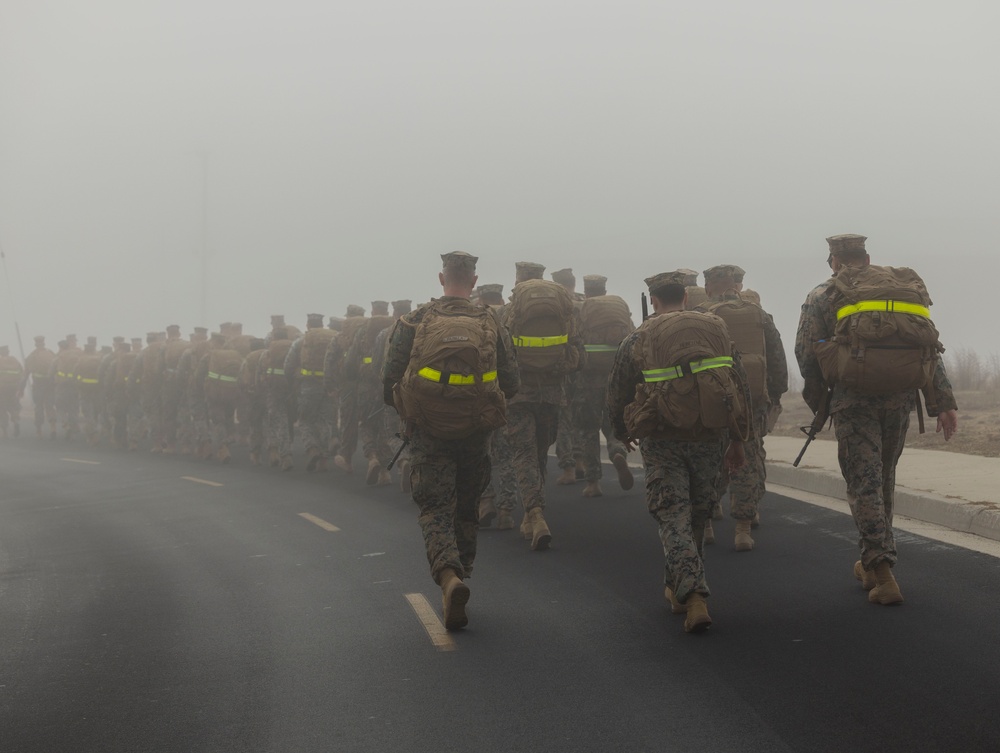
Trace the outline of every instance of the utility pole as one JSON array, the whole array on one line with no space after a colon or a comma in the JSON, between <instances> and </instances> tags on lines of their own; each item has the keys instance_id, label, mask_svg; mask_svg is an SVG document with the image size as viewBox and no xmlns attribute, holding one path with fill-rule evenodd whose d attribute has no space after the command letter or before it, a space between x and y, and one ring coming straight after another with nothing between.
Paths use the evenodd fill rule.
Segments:
<instances>
[{"instance_id":1,"label":"utility pole","mask_svg":"<svg viewBox=\"0 0 1000 753\"><path fill-rule=\"evenodd\" d=\"M198 154L200 161L202 177L201 228L201 303L200 310L201 326L208 326L207 302L208 296L208 264L209 242L209 154L208 150L199 150Z\"/></svg>"}]
</instances>

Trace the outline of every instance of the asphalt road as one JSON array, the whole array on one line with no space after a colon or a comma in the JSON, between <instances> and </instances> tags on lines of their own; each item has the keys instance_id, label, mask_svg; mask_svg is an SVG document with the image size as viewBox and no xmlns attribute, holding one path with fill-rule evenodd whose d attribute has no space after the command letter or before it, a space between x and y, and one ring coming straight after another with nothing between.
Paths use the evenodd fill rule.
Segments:
<instances>
[{"instance_id":1,"label":"asphalt road","mask_svg":"<svg viewBox=\"0 0 1000 753\"><path fill-rule=\"evenodd\" d=\"M552 550L534 553L516 532L482 531L466 630L433 640L418 616L423 598L439 614L440 593L429 577L413 503L395 487L368 489L360 477L252 468L241 450L229 466L174 457L87 449L82 443L25 438L0 442L0 752L9 753L80 751L551 751L1000 751L1000 638L994 594L1000 593L1000 559L916 535L899 534L902 561L896 571L907 603L893 608L872 606L850 572L856 556L856 534L848 515L768 493L754 553L731 550L732 522L717 524L719 542L707 552L714 626L704 635L687 635L662 600L662 551L640 489L607 492L602 499L582 500L580 488L549 486Z\"/></svg>"}]
</instances>

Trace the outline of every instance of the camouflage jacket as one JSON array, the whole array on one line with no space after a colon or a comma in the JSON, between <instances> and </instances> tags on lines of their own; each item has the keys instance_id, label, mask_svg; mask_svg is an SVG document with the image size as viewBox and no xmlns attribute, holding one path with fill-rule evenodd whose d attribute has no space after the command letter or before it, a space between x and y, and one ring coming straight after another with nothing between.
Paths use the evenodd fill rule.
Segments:
<instances>
[{"instance_id":1,"label":"camouflage jacket","mask_svg":"<svg viewBox=\"0 0 1000 753\"><path fill-rule=\"evenodd\" d=\"M385 351L385 360L380 371L383 388L383 400L388 406L393 406L393 386L402 379L408 365L417 327L423 319L430 304L426 304L405 315L393 325L388 336L389 341ZM514 349L507 329L502 325L494 312L498 331L497 348L497 376L500 388L508 400L518 393L521 386ZM467 300L459 298L444 296L431 301ZM470 307L484 308L468 302ZM400 326L402 322L411 326Z\"/></svg>"},{"instance_id":2,"label":"camouflage jacket","mask_svg":"<svg viewBox=\"0 0 1000 753\"><path fill-rule=\"evenodd\" d=\"M795 354L804 383L803 397L811 409L816 412L828 387L824 382L818 361L813 351L813 343L833 337L836 324L836 302L834 292L834 281L832 277L809 292L802 306L795 344ZM909 391L884 395L872 395L859 392L843 385L833 385L830 413L858 405L870 405L874 407L903 408L912 409L915 405L916 393ZM928 415L935 416L940 412L958 408L943 361L938 355L932 388L936 394L937 406L928 405Z\"/></svg>"}]
</instances>

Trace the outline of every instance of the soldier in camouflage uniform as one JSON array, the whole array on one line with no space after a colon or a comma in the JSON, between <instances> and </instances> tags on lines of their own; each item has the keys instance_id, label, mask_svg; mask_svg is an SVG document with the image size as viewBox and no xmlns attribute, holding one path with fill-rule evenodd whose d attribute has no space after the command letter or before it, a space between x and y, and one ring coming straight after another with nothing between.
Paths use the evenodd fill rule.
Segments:
<instances>
[{"instance_id":1,"label":"soldier in camouflage uniform","mask_svg":"<svg viewBox=\"0 0 1000 753\"><path fill-rule=\"evenodd\" d=\"M196 382L195 373L202 359L208 351L209 345L208 330L204 327L195 327L190 339L190 345L183 353L178 364L177 375L182 390L178 413L178 444L182 455L196 453L205 458L209 457L211 450L208 433L207 412L202 387Z\"/></svg>"},{"instance_id":2,"label":"soldier in camouflage uniform","mask_svg":"<svg viewBox=\"0 0 1000 753\"><path fill-rule=\"evenodd\" d=\"M59 351L51 367L50 376L54 385L54 390L56 409L66 439L74 438L79 433L79 395L75 369L77 361L83 351L78 347L76 335L72 334L59 343Z\"/></svg>"},{"instance_id":3,"label":"soldier in camouflage uniform","mask_svg":"<svg viewBox=\"0 0 1000 753\"><path fill-rule=\"evenodd\" d=\"M161 352L165 345L165 341L158 332L147 332L146 345L138 354L133 364L129 380L137 387L138 399L143 417L142 422L144 432L148 431L151 439L150 452L157 453L162 451L162 434L160 420L161 371L160 364L162 356Z\"/></svg>"},{"instance_id":4,"label":"soldier in camouflage uniform","mask_svg":"<svg viewBox=\"0 0 1000 753\"><path fill-rule=\"evenodd\" d=\"M578 479L584 478L585 474L583 455L583 438L576 420L576 406L579 377L579 373L568 376L565 384L566 404L560 408L559 412L556 442L556 454L558 461L558 466L562 472L556 482L562 485L575 484ZM552 280L565 288L572 298L577 316L584 297L576 293L576 279L571 268L566 268L551 273Z\"/></svg>"},{"instance_id":5,"label":"soldier in camouflage uniform","mask_svg":"<svg viewBox=\"0 0 1000 753\"><path fill-rule=\"evenodd\" d=\"M306 332L292 344L285 361L284 367L286 378L297 394L298 410L298 425L307 457L306 471L326 471L326 457L333 428L333 409L332 398L325 386L325 357L330 343L335 337L335 333L325 328L323 314L308 314Z\"/></svg>"},{"instance_id":6,"label":"soldier in camouflage uniform","mask_svg":"<svg viewBox=\"0 0 1000 753\"><path fill-rule=\"evenodd\" d=\"M4 437L8 437L8 422L12 422L11 430L14 436L18 436L19 432L20 408L20 401L18 394L24 370L17 358L11 355L8 346L0 346L0 428Z\"/></svg>"},{"instance_id":7,"label":"soldier in camouflage uniform","mask_svg":"<svg viewBox=\"0 0 1000 753\"><path fill-rule=\"evenodd\" d=\"M179 324L168 325L164 344L157 354L156 365L160 385L159 402L159 428L161 440L161 452L172 455L176 450L178 435L178 414L183 390L178 373L180 360L191 343L182 338Z\"/></svg>"},{"instance_id":8,"label":"soldier in camouflage uniform","mask_svg":"<svg viewBox=\"0 0 1000 753\"><path fill-rule=\"evenodd\" d=\"M336 341L328 354L327 362L333 364L333 373L338 381L337 388L339 403L341 443L334 459L335 465L341 470L348 473L353 472L353 457L357 449L360 419L357 393L358 385L356 379L348 379L344 373L344 360L352 344L357 330L365 324L364 308L351 303L347 308L345 319ZM337 352L342 356L340 362L335 359Z\"/></svg>"},{"instance_id":9,"label":"soldier in camouflage uniform","mask_svg":"<svg viewBox=\"0 0 1000 753\"><path fill-rule=\"evenodd\" d=\"M780 335L770 314L759 307L763 326L763 343L766 372L765 384L767 395L766 401L756 401L753 406L754 437L744 443L747 463L730 477L726 467L722 468L718 481L719 498L729 490L731 517L736 521L735 544L736 551L751 551L755 545L749 529L759 524L759 504L765 493L766 473L764 439L768 431L768 417L773 407L780 405L780 398L788 389L787 361ZM735 265L718 265L704 271L706 300L697 310L703 310L725 300L740 301L742 297L744 270ZM706 544L710 534L711 520L706 526Z\"/></svg>"},{"instance_id":10,"label":"soldier in camouflage uniform","mask_svg":"<svg viewBox=\"0 0 1000 753\"><path fill-rule=\"evenodd\" d=\"M903 449L911 411L916 407L915 391L877 395L862 393L843 384L832 384L829 411L833 418L841 470L846 483L848 499L859 535L861 559L854 564L854 575L869 592L869 602L885 605L902 603L903 597L892 572L897 560L892 524L896 465ZM795 353L804 382L803 397L814 413L820 409L831 386L825 383L814 349L816 343L831 340L836 326L838 307L843 303L834 286L834 278L846 267L865 267L871 262L865 247L866 236L847 234L828 237L829 261L833 276L809 293L803 305L796 337ZM928 401L928 414L937 416L937 429L947 441L958 429L957 405L942 359L937 357L933 378L934 402Z\"/></svg>"},{"instance_id":11,"label":"soldier in camouflage uniform","mask_svg":"<svg viewBox=\"0 0 1000 753\"><path fill-rule=\"evenodd\" d=\"M56 418L53 381L49 375L56 354L45 346L45 336L38 335L34 337L35 349L25 358L24 371L18 397L23 397L30 376L35 417L36 436L41 437L44 423L48 422L50 427L50 438L56 438Z\"/></svg>"},{"instance_id":12,"label":"soldier in camouflage uniform","mask_svg":"<svg viewBox=\"0 0 1000 753\"><path fill-rule=\"evenodd\" d=\"M666 427L660 436L643 437L639 444L646 470L646 498L649 512L657 521L665 558L665 593L675 612L686 613L685 632L699 632L712 625L704 600L710 594L703 561L703 532L716 498L715 478L724 459L733 469L743 462L742 443L733 441L724 455L720 431L702 431L697 437ZM647 278L653 315L620 344L609 379L607 404L615 435L629 450L636 444L625 423L625 407L636 400L637 386L645 382L638 358L638 343L641 335L658 315L684 310L686 297L684 272L676 271Z\"/></svg>"},{"instance_id":13,"label":"soldier in camouflage uniform","mask_svg":"<svg viewBox=\"0 0 1000 753\"><path fill-rule=\"evenodd\" d=\"M82 419L83 435L90 445L96 445L99 440L98 425L101 407L101 387L99 377L102 356L97 349L97 337L88 337L83 353L77 361L76 368L76 375Z\"/></svg>"},{"instance_id":14,"label":"soldier in camouflage uniform","mask_svg":"<svg viewBox=\"0 0 1000 753\"><path fill-rule=\"evenodd\" d=\"M114 408L112 404L118 360L126 348L125 338L121 336L115 336L111 339L113 344L111 352L103 352L98 374L100 402L99 425L99 441L108 441L114 446L118 440L114 435Z\"/></svg>"},{"instance_id":15,"label":"soldier in camouflage uniform","mask_svg":"<svg viewBox=\"0 0 1000 753\"><path fill-rule=\"evenodd\" d=\"M443 439L436 437L418 423L407 425L412 467L413 498L420 510L419 516L432 576L442 589L445 627L450 630L464 627L468 621L465 608L470 592L463 580L471 575L475 558L478 532L477 507L479 499L489 480L489 431L478 431L464 439ZM394 405L394 388L406 374L417 332L426 315L440 304L457 308L464 302L471 312L482 312L467 300L475 285L475 257L461 252L442 255L443 269L439 276L445 296L401 318L392 329L382 376L385 404ZM496 372L500 390L510 398L518 390L519 381L510 338L496 317L491 314L492 327L496 334ZM481 380L486 374L478 374L474 377Z\"/></svg>"},{"instance_id":16,"label":"soldier in camouflage uniform","mask_svg":"<svg viewBox=\"0 0 1000 753\"><path fill-rule=\"evenodd\" d=\"M271 340L258 364L257 380L264 392L266 408L265 425L265 441L268 452L268 462L271 467L281 467L281 471L289 471L293 468L292 445L292 426L294 422L292 395L292 383L287 379L284 366L287 355L293 344L289 328L277 325L270 333Z\"/></svg>"},{"instance_id":17,"label":"soldier in camouflage uniform","mask_svg":"<svg viewBox=\"0 0 1000 753\"><path fill-rule=\"evenodd\" d=\"M384 444L388 456L385 460L390 461L397 456L401 443L400 434L402 430L399 416L394 406L384 405L380 389L378 398L383 408L379 415L380 442ZM392 328L387 326L378 334L375 341L372 368L373 373L380 379L385 360L388 338ZM403 447L396 462L399 469L400 490L405 493L411 493L410 478L410 466L408 448ZM412 302L408 298L392 302L393 319L397 320L412 311ZM380 476L380 483L387 479L389 472L384 468L389 462L382 462L382 472L386 476Z\"/></svg>"},{"instance_id":18,"label":"soldier in camouflage uniform","mask_svg":"<svg viewBox=\"0 0 1000 753\"><path fill-rule=\"evenodd\" d=\"M495 518L497 530L511 530L514 526L513 511L519 500L516 474L514 468L511 448L507 435L507 427L503 426L493 431L490 452L492 472L490 485L484 493L480 502L479 513L480 528L491 526ZM495 310L500 317L504 304L502 284L484 284L477 288L479 302Z\"/></svg>"},{"instance_id":19,"label":"soldier in camouflage uniform","mask_svg":"<svg viewBox=\"0 0 1000 753\"><path fill-rule=\"evenodd\" d=\"M259 338L250 338L250 351L241 365L239 380L238 416L241 424L245 425L250 453L250 460L253 465L261 466L265 440L264 426L267 408L265 390L259 378L261 360L266 356L267 352L264 339Z\"/></svg>"}]
</instances>

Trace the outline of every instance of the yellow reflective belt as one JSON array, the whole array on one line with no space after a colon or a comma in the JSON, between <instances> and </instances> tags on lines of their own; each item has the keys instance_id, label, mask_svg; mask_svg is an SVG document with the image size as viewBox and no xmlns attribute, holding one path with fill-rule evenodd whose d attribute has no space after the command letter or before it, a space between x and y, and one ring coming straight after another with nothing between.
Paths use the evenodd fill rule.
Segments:
<instances>
[{"instance_id":1,"label":"yellow reflective belt","mask_svg":"<svg viewBox=\"0 0 1000 753\"><path fill-rule=\"evenodd\" d=\"M374 361L372 357L363 357L362 359L362 363L366 364L370 364Z\"/></svg>"},{"instance_id":2,"label":"yellow reflective belt","mask_svg":"<svg viewBox=\"0 0 1000 753\"><path fill-rule=\"evenodd\" d=\"M648 383L672 380L684 376L684 372L681 366L675 366L661 369L642 370L644 381ZM690 363L689 367L692 374L703 372L712 369L726 367L732 367L734 360L730 357L714 357Z\"/></svg>"},{"instance_id":3,"label":"yellow reflective belt","mask_svg":"<svg viewBox=\"0 0 1000 753\"><path fill-rule=\"evenodd\" d=\"M285 371L282 369L272 368L268 368L266 372L269 375L285 375Z\"/></svg>"},{"instance_id":4,"label":"yellow reflective belt","mask_svg":"<svg viewBox=\"0 0 1000 753\"><path fill-rule=\"evenodd\" d=\"M476 383L477 379L476 375L447 374L447 379L442 372L425 366L416 373L422 377L428 380L436 382L446 382L452 385L472 385ZM497 371L491 371L482 375L480 382L485 383L494 381L497 377Z\"/></svg>"},{"instance_id":5,"label":"yellow reflective belt","mask_svg":"<svg viewBox=\"0 0 1000 753\"><path fill-rule=\"evenodd\" d=\"M300 370L302 376L324 376L324 371L312 371L304 369Z\"/></svg>"},{"instance_id":6,"label":"yellow reflective belt","mask_svg":"<svg viewBox=\"0 0 1000 753\"><path fill-rule=\"evenodd\" d=\"M0 371L0 373L5 374L13 374L20 375L21 373L20 371L12 370L2 370L4 371Z\"/></svg>"},{"instance_id":7,"label":"yellow reflective belt","mask_svg":"<svg viewBox=\"0 0 1000 753\"><path fill-rule=\"evenodd\" d=\"M229 376L221 375L211 371L208 371L208 378L218 380L225 382L236 382L238 378Z\"/></svg>"},{"instance_id":8,"label":"yellow reflective belt","mask_svg":"<svg viewBox=\"0 0 1000 753\"><path fill-rule=\"evenodd\" d=\"M903 313L930 318L930 309L922 305L890 300L881 300L879 301L864 301L842 307L837 312L837 319L839 320L857 313L869 311L882 311L894 313Z\"/></svg>"},{"instance_id":9,"label":"yellow reflective belt","mask_svg":"<svg viewBox=\"0 0 1000 753\"><path fill-rule=\"evenodd\" d=\"M618 346L614 345L594 344L584 346L586 352L617 352Z\"/></svg>"},{"instance_id":10,"label":"yellow reflective belt","mask_svg":"<svg viewBox=\"0 0 1000 753\"><path fill-rule=\"evenodd\" d=\"M512 338L514 346L521 347L549 347L568 343L568 335L560 335L556 336L544 336L540 337L522 336Z\"/></svg>"},{"instance_id":11,"label":"yellow reflective belt","mask_svg":"<svg viewBox=\"0 0 1000 753\"><path fill-rule=\"evenodd\" d=\"M90 379L92 378L86 378L79 376L77 378L80 383L85 384L96 384L100 381L96 378Z\"/></svg>"},{"instance_id":12,"label":"yellow reflective belt","mask_svg":"<svg viewBox=\"0 0 1000 753\"><path fill-rule=\"evenodd\" d=\"M59 377L66 378L72 376L69 374L61 371L57 371L56 374Z\"/></svg>"}]
</instances>

